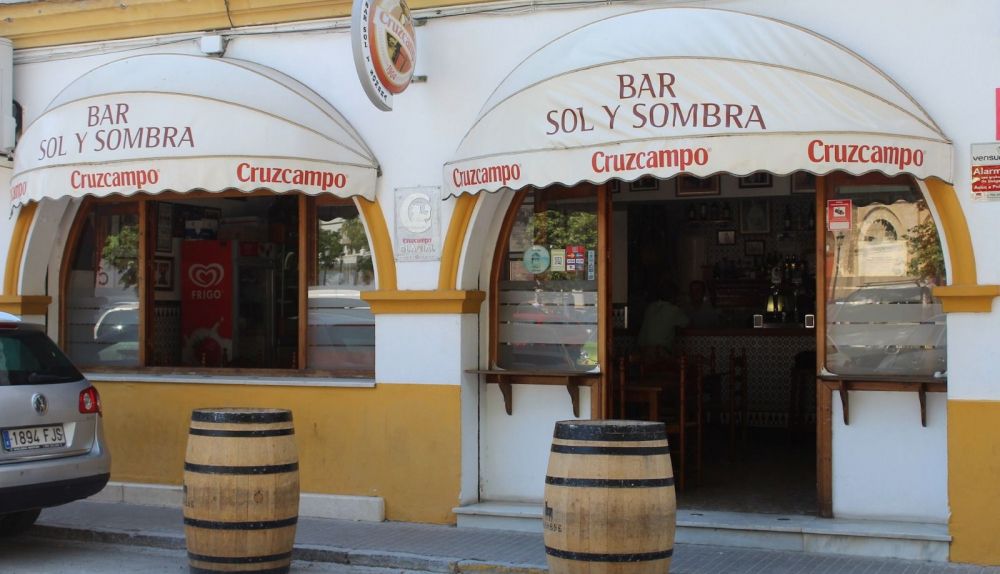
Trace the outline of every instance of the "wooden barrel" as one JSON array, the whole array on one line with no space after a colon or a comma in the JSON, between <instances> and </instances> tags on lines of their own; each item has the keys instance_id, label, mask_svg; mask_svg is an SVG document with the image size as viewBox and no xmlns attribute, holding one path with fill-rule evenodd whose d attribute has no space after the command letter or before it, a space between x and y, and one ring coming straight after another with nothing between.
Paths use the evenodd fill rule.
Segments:
<instances>
[{"instance_id":1,"label":"wooden barrel","mask_svg":"<svg viewBox=\"0 0 1000 574\"><path fill-rule=\"evenodd\" d=\"M673 475L664 423L637 421L606 420L602 421L562 421L556 423L546 476L544 495L544 539L550 574L667 574L673 551L676 521L676 502Z\"/></svg>"},{"instance_id":2,"label":"wooden barrel","mask_svg":"<svg viewBox=\"0 0 1000 574\"><path fill-rule=\"evenodd\" d=\"M291 411L276 409L208 408L192 412L184 469L184 524L191 574L225 572L285 573L289 571L298 515L299 497L298 462Z\"/></svg>"}]
</instances>

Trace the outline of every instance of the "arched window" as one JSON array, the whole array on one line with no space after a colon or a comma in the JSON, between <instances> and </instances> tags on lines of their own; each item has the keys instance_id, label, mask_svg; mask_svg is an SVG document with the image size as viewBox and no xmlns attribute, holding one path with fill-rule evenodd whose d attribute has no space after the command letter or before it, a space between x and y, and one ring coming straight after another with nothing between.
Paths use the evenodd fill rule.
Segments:
<instances>
[{"instance_id":1,"label":"arched window","mask_svg":"<svg viewBox=\"0 0 1000 574\"><path fill-rule=\"evenodd\" d=\"M513 203L500 239L498 264L494 273L495 331L494 364L500 368L548 371L593 371L598 363L598 314L600 310L598 291L598 208L596 188L587 186L578 188L557 187L519 192Z\"/></svg>"},{"instance_id":2,"label":"arched window","mask_svg":"<svg viewBox=\"0 0 1000 574\"><path fill-rule=\"evenodd\" d=\"M374 376L374 318L359 294L375 287L371 251L357 208L351 200L259 192L252 194L235 192L222 194L168 194L124 201L91 200L81 207L65 263L63 346L74 361L84 367L160 367L306 370L342 376Z\"/></svg>"},{"instance_id":3,"label":"arched window","mask_svg":"<svg viewBox=\"0 0 1000 574\"><path fill-rule=\"evenodd\" d=\"M879 218L872 222L867 231L863 241L874 242L895 241L899 238L894 225L885 219Z\"/></svg>"},{"instance_id":4,"label":"arched window","mask_svg":"<svg viewBox=\"0 0 1000 574\"><path fill-rule=\"evenodd\" d=\"M833 185L828 197L851 200L854 220L862 223L849 230L827 231L826 370L837 375L929 376L946 372L946 321L940 302L932 297L931 287L945 284L944 261L939 236L926 202L910 178L895 178L888 186L884 179L869 177L871 185L847 177L844 185Z\"/></svg>"}]
</instances>

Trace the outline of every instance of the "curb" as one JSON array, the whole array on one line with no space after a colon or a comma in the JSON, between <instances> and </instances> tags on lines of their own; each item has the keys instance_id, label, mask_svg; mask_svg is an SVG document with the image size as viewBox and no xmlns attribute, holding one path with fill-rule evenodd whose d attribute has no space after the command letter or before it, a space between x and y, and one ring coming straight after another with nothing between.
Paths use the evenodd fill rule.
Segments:
<instances>
[{"instance_id":1,"label":"curb","mask_svg":"<svg viewBox=\"0 0 1000 574\"><path fill-rule=\"evenodd\" d=\"M535 565L507 563L494 563L451 557L438 557L399 552L371 550L359 550L307 544L295 544L293 554L293 560L330 563L377 568L395 568L411 571L448 574L547 574L548 570ZM123 530L82 528L67 526L36 524L27 533L39 537L86 542L120 544L177 550L186 550L185 538L172 533L148 533Z\"/></svg>"}]
</instances>

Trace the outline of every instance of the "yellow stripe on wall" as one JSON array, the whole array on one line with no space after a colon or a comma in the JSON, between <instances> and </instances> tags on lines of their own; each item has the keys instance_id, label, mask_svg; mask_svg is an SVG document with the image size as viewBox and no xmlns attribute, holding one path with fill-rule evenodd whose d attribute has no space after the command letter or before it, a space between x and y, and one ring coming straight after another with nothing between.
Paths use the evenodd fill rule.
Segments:
<instances>
[{"instance_id":1,"label":"yellow stripe on wall","mask_svg":"<svg viewBox=\"0 0 1000 574\"><path fill-rule=\"evenodd\" d=\"M1000 566L1000 538L997 534L997 526L1000 515L1000 433L997 426L1000 421L1000 401L978 401L948 400L948 472L949 480L948 491L951 514L949 528L952 537L950 561Z\"/></svg>"},{"instance_id":2,"label":"yellow stripe on wall","mask_svg":"<svg viewBox=\"0 0 1000 574\"><path fill-rule=\"evenodd\" d=\"M247 26L348 17L353 3L349 0L201 0L128 0L75 0L55 2L34 1L4 5L4 16L0 20L0 37L9 38L17 49L188 32L229 29L235 26ZM411 10L452 5L485 3L492 0L413 0L408 4Z\"/></svg>"},{"instance_id":3,"label":"yellow stripe on wall","mask_svg":"<svg viewBox=\"0 0 1000 574\"><path fill-rule=\"evenodd\" d=\"M229 406L285 408L292 409L299 456L301 492L383 497L387 520L450 524L456 520L451 510L460 502L460 386L387 384L369 388L340 388L98 382L104 408L104 423L112 458L112 481L181 485L190 414L194 408Z\"/></svg>"}]
</instances>

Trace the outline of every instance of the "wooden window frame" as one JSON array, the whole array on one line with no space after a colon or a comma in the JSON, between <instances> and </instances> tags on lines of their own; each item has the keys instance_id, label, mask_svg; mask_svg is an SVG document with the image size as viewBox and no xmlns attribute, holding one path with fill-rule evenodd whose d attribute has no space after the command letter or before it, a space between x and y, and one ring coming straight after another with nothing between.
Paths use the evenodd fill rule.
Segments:
<instances>
[{"instance_id":1,"label":"wooden window frame","mask_svg":"<svg viewBox=\"0 0 1000 574\"><path fill-rule=\"evenodd\" d=\"M507 414L511 415L513 410L512 385L517 384L550 385L565 385L568 391L575 416L579 416L579 387L586 386L591 389L589 418L598 419L607 417L610 412L608 387L612 373L608 352L610 335L608 317L611 299L610 286L610 189L608 185L591 186L587 184L581 184L565 190L566 197L589 197L596 192L598 239L597 249L599 261L597 276L598 287L598 344L597 351L600 373L551 373L540 371L514 371L498 369L496 365L499 352L499 284L504 260L507 255L510 235L518 212L528 194L539 189L527 188L518 191L508 206L495 245L489 279L488 313L489 319L488 368L484 370L473 370L469 372L483 375L486 382L498 384L503 395Z\"/></svg>"},{"instance_id":2,"label":"wooden window frame","mask_svg":"<svg viewBox=\"0 0 1000 574\"><path fill-rule=\"evenodd\" d=\"M95 209L111 205L111 212L137 213L139 218L139 269L138 296L140 305L139 328L139 365L132 367L94 365L79 365L85 371L99 373L136 373L158 375L185 374L266 376L314 378L345 378L374 379L374 370L324 370L307 368L308 332L308 289L317 274L316 249L316 234L311 224L315 217L317 205L357 205L353 199L322 196L317 197L296 193L298 204L298 230L299 283L298 314L300 318L298 326L298 346L295 366L287 369L218 368L177 366L152 366L148 364L152 356L153 306L149 303L154 294L153 267L155 258L156 218L151 216L151 203L237 197L272 197L278 194L265 190L246 192L232 190L215 193L198 191L185 193L167 192L153 196L96 198L88 197L84 198L71 226L62 258L60 271L59 346L65 350L67 344L68 306L68 293L71 265L78 249L86 221Z\"/></svg>"},{"instance_id":3,"label":"wooden window frame","mask_svg":"<svg viewBox=\"0 0 1000 574\"><path fill-rule=\"evenodd\" d=\"M841 402L844 425L850 425L849 392L858 391L915 392L918 398L919 416L914 415L914 423L927 427L926 392L947 392L947 380L930 378L925 376L887 376L820 375L826 364L827 335L826 302L827 281L825 259L827 234L826 223L826 199L833 198L835 189L842 185L905 185L919 190L912 176L902 175L890 177L875 172L859 176L853 176L839 171L823 176L818 176L816 186L815 224L816 266L815 274L816 286L816 353L817 483L818 513L820 517L833 518L833 463L832 459L833 413L833 402L836 396Z\"/></svg>"}]
</instances>

